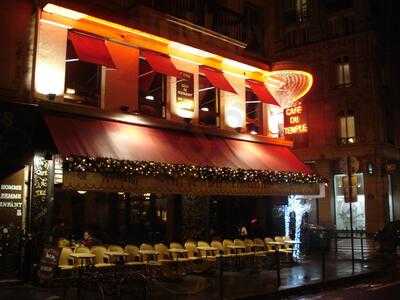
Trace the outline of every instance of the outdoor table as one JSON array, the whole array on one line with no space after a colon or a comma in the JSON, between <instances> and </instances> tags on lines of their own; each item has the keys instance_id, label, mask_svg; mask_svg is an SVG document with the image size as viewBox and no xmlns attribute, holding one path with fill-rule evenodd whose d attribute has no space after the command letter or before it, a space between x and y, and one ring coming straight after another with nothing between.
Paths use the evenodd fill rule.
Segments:
<instances>
[{"instance_id":1,"label":"outdoor table","mask_svg":"<svg viewBox=\"0 0 400 300\"><path fill-rule=\"evenodd\" d=\"M112 260L115 258L115 260L117 260L122 263L124 262L124 258L126 258L129 254L125 252L117 251L106 251L103 253L107 255L111 258L109 259Z\"/></svg>"},{"instance_id":2,"label":"outdoor table","mask_svg":"<svg viewBox=\"0 0 400 300\"><path fill-rule=\"evenodd\" d=\"M301 244L301 242L300 241L286 240L284 242L285 244L289 244L294 245Z\"/></svg>"},{"instance_id":3,"label":"outdoor table","mask_svg":"<svg viewBox=\"0 0 400 300\"><path fill-rule=\"evenodd\" d=\"M155 258L156 261L158 254L159 256L159 252L154 250L139 250L139 254L143 255L142 256L143 261L147 261L147 262L150 260L146 260L145 257L151 256L151 257Z\"/></svg>"},{"instance_id":4,"label":"outdoor table","mask_svg":"<svg viewBox=\"0 0 400 300\"><path fill-rule=\"evenodd\" d=\"M267 244L274 246L275 250L275 251L279 250L279 246L282 246L286 243L282 242L273 241L271 242L267 242Z\"/></svg>"},{"instance_id":5,"label":"outdoor table","mask_svg":"<svg viewBox=\"0 0 400 300\"><path fill-rule=\"evenodd\" d=\"M84 264L91 261L95 258L95 255L91 253L73 253L69 255L76 261L80 262L80 265L82 266L86 265Z\"/></svg>"},{"instance_id":6,"label":"outdoor table","mask_svg":"<svg viewBox=\"0 0 400 300\"><path fill-rule=\"evenodd\" d=\"M178 260L179 256L183 257L189 252L186 249L172 248L167 250L171 253L175 253L176 255L176 260Z\"/></svg>"},{"instance_id":7,"label":"outdoor table","mask_svg":"<svg viewBox=\"0 0 400 300\"><path fill-rule=\"evenodd\" d=\"M228 245L227 248L232 249L235 255L237 255L239 250L245 250L246 248L245 246L235 245Z\"/></svg>"},{"instance_id":8,"label":"outdoor table","mask_svg":"<svg viewBox=\"0 0 400 300\"><path fill-rule=\"evenodd\" d=\"M198 246L197 249L201 251L204 251L206 255L205 254L206 259L208 255L207 254L211 252L211 254L213 254L213 251L217 251L218 249L214 247L206 246ZM214 255L210 255L212 256Z\"/></svg>"}]
</instances>

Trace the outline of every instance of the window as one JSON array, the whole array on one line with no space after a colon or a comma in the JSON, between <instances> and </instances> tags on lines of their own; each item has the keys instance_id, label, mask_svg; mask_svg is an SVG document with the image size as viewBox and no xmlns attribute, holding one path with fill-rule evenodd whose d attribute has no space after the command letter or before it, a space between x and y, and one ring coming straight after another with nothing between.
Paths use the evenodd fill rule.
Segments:
<instances>
[{"instance_id":1,"label":"window","mask_svg":"<svg viewBox=\"0 0 400 300\"><path fill-rule=\"evenodd\" d=\"M343 188L344 184L344 174L339 174L334 176L335 207L336 223L336 228L339 230L350 230L350 207L349 203L345 202L345 192ZM357 187L356 188L356 202L352 202L353 230L365 230L365 203L364 186L364 182L363 173L358 173L360 174L355 174Z\"/></svg>"},{"instance_id":2,"label":"window","mask_svg":"<svg viewBox=\"0 0 400 300\"><path fill-rule=\"evenodd\" d=\"M268 105L268 136L275 138L279 138L284 136L284 116L283 109L274 105Z\"/></svg>"},{"instance_id":3,"label":"window","mask_svg":"<svg viewBox=\"0 0 400 300\"><path fill-rule=\"evenodd\" d=\"M199 123L203 125L214 126L219 127L220 123L219 114L220 109L219 100L219 90L214 87L205 76L199 74Z\"/></svg>"},{"instance_id":4,"label":"window","mask_svg":"<svg viewBox=\"0 0 400 300\"><path fill-rule=\"evenodd\" d=\"M351 144L356 142L356 141L355 118L354 113L350 111L347 112L339 114L338 123L339 121L339 143L342 144Z\"/></svg>"},{"instance_id":5,"label":"window","mask_svg":"<svg viewBox=\"0 0 400 300\"><path fill-rule=\"evenodd\" d=\"M262 133L262 104L261 102L252 91L251 89L247 88L246 89L246 122L247 132L251 133L252 134L258 134Z\"/></svg>"},{"instance_id":6,"label":"window","mask_svg":"<svg viewBox=\"0 0 400 300\"><path fill-rule=\"evenodd\" d=\"M101 99L101 80L102 66L92 63L90 63L79 60L77 55L70 40L67 43L66 64L65 85L64 102L90 106L95 107L100 107Z\"/></svg>"},{"instance_id":7,"label":"window","mask_svg":"<svg viewBox=\"0 0 400 300\"><path fill-rule=\"evenodd\" d=\"M350 64L349 63L348 57L345 56L338 59L336 63L337 87L338 86L350 86L351 84Z\"/></svg>"},{"instance_id":8,"label":"window","mask_svg":"<svg viewBox=\"0 0 400 300\"><path fill-rule=\"evenodd\" d=\"M309 11L310 9L308 1L310 0L296 0L296 12L297 20L300 22L302 22L306 20L309 16Z\"/></svg>"},{"instance_id":9,"label":"window","mask_svg":"<svg viewBox=\"0 0 400 300\"><path fill-rule=\"evenodd\" d=\"M144 115L159 118L165 118L165 92L166 76L160 73L155 72L149 64L144 58L140 58L139 61L139 112Z\"/></svg>"}]
</instances>

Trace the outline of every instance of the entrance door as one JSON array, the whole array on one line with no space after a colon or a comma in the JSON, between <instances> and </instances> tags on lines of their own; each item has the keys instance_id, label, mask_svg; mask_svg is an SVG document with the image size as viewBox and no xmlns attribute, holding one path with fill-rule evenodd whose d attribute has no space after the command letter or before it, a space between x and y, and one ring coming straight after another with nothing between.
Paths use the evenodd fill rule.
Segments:
<instances>
[{"instance_id":1,"label":"entrance door","mask_svg":"<svg viewBox=\"0 0 400 300\"><path fill-rule=\"evenodd\" d=\"M343 187L343 180L344 174L334 175L335 208L336 224L337 230L350 230L350 204L345 202ZM356 230L365 230L365 206L364 183L364 178L362 173L357 173L359 174L355 174L357 178L357 201L352 203L353 229Z\"/></svg>"}]
</instances>

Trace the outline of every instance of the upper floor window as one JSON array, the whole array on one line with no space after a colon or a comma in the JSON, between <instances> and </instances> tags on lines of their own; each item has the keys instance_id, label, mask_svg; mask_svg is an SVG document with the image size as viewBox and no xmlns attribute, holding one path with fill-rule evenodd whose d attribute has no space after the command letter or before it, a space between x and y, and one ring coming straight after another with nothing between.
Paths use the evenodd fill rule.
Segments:
<instances>
[{"instance_id":1,"label":"upper floor window","mask_svg":"<svg viewBox=\"0 0 400 300\"><path fill-rule=\"evenodd\" d=\"M309 0L296 0L296 12L297 20L300 22L302 22L308 18L310 13L310 5Z\"/></svg>"},{"instance_id":2,"label":"upper floor window","mask_svg":"<svg viewBox=\"0 0 400 300\"><path fill-rule=\"evenodd\" d=\"M215 126L219 127L220 123L219 112L220 114L220 95L219 90L212 85L208 79L204 76L199 74L199 123L203 125Z\"/></svg>"},{"instance_id":3,"label":"upper floor window","mask_svg":"<svg viewBox=\"0 0 400 300\"><path fill-rule=\"evenodd\" d=\"M355 116L353 111L347 111L346 112L342 112L340 113L338 118L339 134L339 143L342 144L351 144L356 142Z\"/></svg>"},{"instance_id":4,"label":"upper floor window","mask_svg":"<svg viewBox=\"0 0 400 300\"><path fill-rule=\"evenodd\" d=\"M261 102L252 91L251 89L247 88L246 89L246 125L247 131L251 134L258 134L262 133L263 121L262 116L263 118L262 111L262 104Z\"/></svg>"},{"instance_id":5,"label":"upper floor window","mask_svg":"<svg viewBox=\"0 0 400 300\"><path fill-rule=\"evenodd\" d=\"M351 78L350 65L349 60L347 56L346 56L339 58L336 62L336 72L337 86L350 86L351 84Z\"/></svg>"},{"instance_id":6,"label":"upper floor window","mask_svg":"<svg viewBox=\"0 0 400 300\"><path fill-rule=\"evenodd\" d=\"M159 118L165 118L166 110L165 111L166 80L166 76L160 73L154 71L148 62L144 58L140 58L139 61L139 111L141 114Z\"/></svg>"},{"instance_id":7,"label":"upper floor window","mask_svg":"<svg viewBox=\"0 0 400 300\"><path fill-rule=\"evenodd\" d=\"M101 101L101 88L102 66L94 63L84 61L79 58L73 46L72 42L68 39L67 44L66 60L65 77L65 83L64 102L90 106L95 107L100 107Z\"/></svg>"}]
</instances>

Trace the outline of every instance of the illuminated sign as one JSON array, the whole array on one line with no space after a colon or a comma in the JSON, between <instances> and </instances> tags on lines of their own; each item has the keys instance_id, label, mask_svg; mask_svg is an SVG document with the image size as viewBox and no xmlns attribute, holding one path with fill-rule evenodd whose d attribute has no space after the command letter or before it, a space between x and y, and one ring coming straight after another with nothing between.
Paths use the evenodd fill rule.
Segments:
<instances>
[{"instance_id":1,"label":"illuminated sign","mask_svg":"<svg viewBox=\"0 0 400 300\"><path fill-rule=\"evenodd\" d=\"M308 131L308 127L306 121L305 112L303 107L301 104L293 107L290 107L284 110L284 134L287 135L298 134L307 133Z\"/></svg>"}]
</instances>

